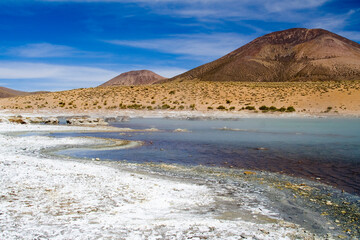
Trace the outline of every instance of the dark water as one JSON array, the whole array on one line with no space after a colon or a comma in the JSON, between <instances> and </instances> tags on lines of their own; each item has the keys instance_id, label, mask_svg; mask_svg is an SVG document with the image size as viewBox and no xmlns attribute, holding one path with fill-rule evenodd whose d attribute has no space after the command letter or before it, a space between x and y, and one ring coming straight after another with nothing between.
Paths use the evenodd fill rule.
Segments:
<instances>
[{"instance_id":1,"label":"dark water","mask_svg":"<svg viewBox=\"0 0 360 240\"><path fill-rule=\"evenodd\" d=\"M126 133L122 135L118 133L56 133L55 136L90 136L131 140L140 140L145 142L144 146L132 149L99 151L100 150L64 150L59 153L77 157L93 158L97 157L114 161L123 160L140 163L147 162L159 162L192 165L219 166L229 168L238 168L279 172L300 177L319 180L345 190L351 193L360 194L360 119L252 119L230 120L182 120L160 119L131 119L131 121L123 123L114 123L113 126L120 127L127 127L135 129L158 128L162 132L136 132ZM178 128L187 129L192 132L172 132Z\"/></svg>"}]
</instances>

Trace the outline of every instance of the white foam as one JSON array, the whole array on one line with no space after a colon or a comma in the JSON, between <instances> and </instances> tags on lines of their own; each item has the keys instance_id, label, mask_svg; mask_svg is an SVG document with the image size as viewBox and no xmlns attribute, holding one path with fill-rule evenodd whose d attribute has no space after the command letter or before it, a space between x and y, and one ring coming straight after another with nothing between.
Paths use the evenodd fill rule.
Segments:
<instances>
[{"instance_id":1,"label":"white foam","mask_svg":"<svg viewBox=\"0 0 360 240\"><path fill-rule=\"evenodd\" d=\"M97 140L80 138L55 138L44 136L15 137L0 134L0 204L0 239L32 239L36 238L67 239L202 239L238 239L242 237L250 239L258 238L263 239L286 239L312 237L313 235L293 224L277 221L270 223L258 223L238 218L230 220L221 219L206 210L213 208L216 201L216 194L207 186L186 182L182 182L133 173L103 165L99 162L86 162L67 161L59 159L51 159L40 154L39 150L46 147L54 147L62 145L91 144ZM80 127L31 125L14 125L1 123L0 132L76 130ZM270 216L270 210L264 209L265 214L268 210Z\"/></svg>"}]
</instances>

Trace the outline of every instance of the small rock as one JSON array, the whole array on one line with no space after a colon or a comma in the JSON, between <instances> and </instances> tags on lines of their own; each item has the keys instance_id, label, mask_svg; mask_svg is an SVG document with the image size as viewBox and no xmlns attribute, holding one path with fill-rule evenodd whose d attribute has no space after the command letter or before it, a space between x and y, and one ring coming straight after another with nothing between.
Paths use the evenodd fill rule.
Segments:
<instances>
[{"instance_id":1,"label":"small rock","mask_svg":"<svg viewBox=\"0 0 360 240\"><path fill-rule=\"evenodd\" d=\"M333 205L331 201L326 201L326 205L330 205L329 206Z\"/></svg>"},{"instance_id":2,"label":"small rock","mask_svg":"<svg viewBox=\"0 0 360 240\"><path fill-rule=\"evenodd\" d=\"M44 119L41 117L30 117L26 119L30 122L29 123L33 124L42 123L44 122Z\"/></svg>"},{"instance_id":3,"label":"small rock","mask_svg":"<svg viewBox=\"0 0 360 240\"><path fill-rule=\"evenodd\" d=\"M247 175L254 175L257 173L250 171L244 171L244 174Z\"/></svg>"},{"instance_id":4,"label":"small rock","mask_svg":"<svg viewBox=\"0 0 360 240\"><path fill-rule=\"evenodd\" d=\"M16 116L18 117L12 117L8 118L8 121L11 123L24 124L28 124L28 120L24 119L20 116L21 117Z\"/></svg>"},{"instance_id":5,"label":"small rock","mask_svg":"<svg viewBox=\"0 0 360 240\"><path fill-rule=\"evenodd\" d=\"M172 132L191 132L189 130L185 129L177 128L179 129L176 129Z\"/></svg>"},{"instance_id":6,"label":"small rock","mask_svg":"<svg viewBox=\"0 0 360 240\"><path fill-rule=\"evenodd\" d=\"M257 147L259 148L255 148L255 150L264 151L269 150L267 148L263 147Z\"/></svg>"},{"instance_id":7,"label":"small rock","mask_svg":"<svg viewBox=\"0 0 360 240\"><path fill-rule=\"evenodd\" d=\"M50 118L48 118L44 120L44 123L47 124L57 125L59 122L58 118L52 117Z\"/></svg>"}]
</instances>

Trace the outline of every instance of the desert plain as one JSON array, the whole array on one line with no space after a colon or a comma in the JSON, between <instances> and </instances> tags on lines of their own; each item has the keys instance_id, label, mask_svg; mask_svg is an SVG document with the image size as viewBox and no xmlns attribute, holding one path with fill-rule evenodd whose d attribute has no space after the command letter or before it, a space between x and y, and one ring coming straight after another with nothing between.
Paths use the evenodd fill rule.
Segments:
<instances>
[{"instance_id":1,"label":"desert plain","mask_svg":"<svg viewBox=\"0 0 360 240\"><path fill-rule=\"evenodd\" d=\"M297 82L215 82L198 81L184 82L179 81L167 83L150 85L103 87L80 89L0 99L0 109L23 113L43 112L66 113L106 113L119 112L127 110L142 110L149 113L159 111L188 111L201 112L209 115L216 113L223 115L236 115L261 113L270 116L293 114L314 116L318 115L335 116L360 116L360 80L355 81Z\"/></svg>"}]
</instances>

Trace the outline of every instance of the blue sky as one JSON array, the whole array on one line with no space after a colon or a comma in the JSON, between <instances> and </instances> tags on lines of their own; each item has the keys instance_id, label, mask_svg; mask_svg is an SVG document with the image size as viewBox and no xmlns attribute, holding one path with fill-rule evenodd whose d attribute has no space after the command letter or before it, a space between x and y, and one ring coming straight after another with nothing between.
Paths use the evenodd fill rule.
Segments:
<instances>
[{"instance_id":1,"label":"blue sky","mask_svg":"<svg viewBox=\"0 0 360 240\"><path fill-rule=\"evenodd\" d=\"M271 32L295 27L316 28L323 28L344 36L354 41L360 42L360 1L336 0L295 0L289 1L269 0L93 0L0 0L0 86L26 91L45 90L53 91L96 86L123 72L133 70L148 69L166 77L171 77L218 58L258 37Z\"/></svg>"}]
</instances>

